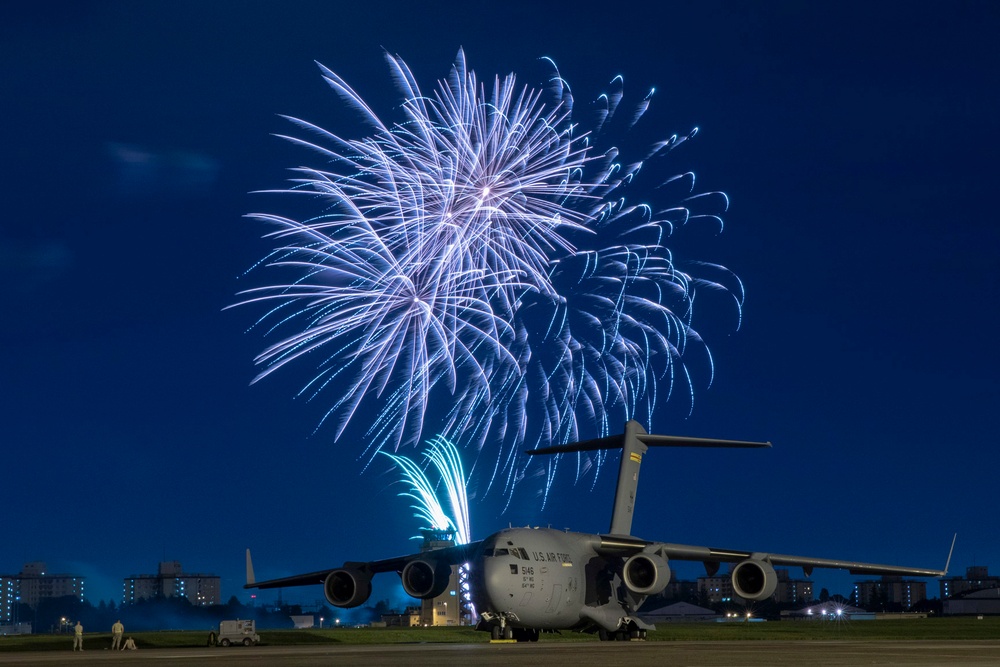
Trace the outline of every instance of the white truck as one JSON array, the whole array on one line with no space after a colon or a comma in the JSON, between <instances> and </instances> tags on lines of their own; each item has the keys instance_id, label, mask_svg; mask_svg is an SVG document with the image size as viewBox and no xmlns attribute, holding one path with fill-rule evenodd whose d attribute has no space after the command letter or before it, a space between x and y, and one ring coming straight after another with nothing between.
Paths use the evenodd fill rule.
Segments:
<instances>
[{"instance_id":1,"label":"white truck","mask_svg":"<svg viewBox=\"0 0 1000 667\"><path fill-rule=\"evenodd\" d=\"M255 629L255 620L225 620L220 622L217 640L217 644L224 647L227 647L233 644L241 644L245 646L257 645L261 640Z\"/></svg>"}]
</instances>

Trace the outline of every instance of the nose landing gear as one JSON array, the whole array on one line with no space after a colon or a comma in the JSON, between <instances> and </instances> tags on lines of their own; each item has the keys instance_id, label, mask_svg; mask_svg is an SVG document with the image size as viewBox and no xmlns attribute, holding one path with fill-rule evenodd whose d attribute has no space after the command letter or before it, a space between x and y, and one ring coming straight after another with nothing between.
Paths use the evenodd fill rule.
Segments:
<instances>
[{"instance_id":1,"label":"nose landing gear","mask_svg":"<svg viewBox=\"0 0 1000 667\"><path fill-rule=\"evenodd\" d=\"M490 626L491 641L537 642L539 638L540 632L538 629L523 628L516 628L506 623Z\"/></svg>"}]
</instances>

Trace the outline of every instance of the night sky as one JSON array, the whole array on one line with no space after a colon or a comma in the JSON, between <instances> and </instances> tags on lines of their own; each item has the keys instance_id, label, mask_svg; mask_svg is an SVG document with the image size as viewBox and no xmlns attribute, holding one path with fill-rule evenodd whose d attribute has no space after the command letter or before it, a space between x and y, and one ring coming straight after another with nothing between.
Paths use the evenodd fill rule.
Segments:
<instances>
[{"instance_id":1,"label":"night sky","mask_svg":"<svg viewBox=\"0 0 1000 667\"><path fill-rule=\"evenodd\" d=\"M655 450L644 461L634 534L671 542L933 567L943 566L952 533L959 533L951 573L977 563L1000 573L997 515L1000 238L996 209L1000 6L992 2L664 3L656 9L617 3L484 3L192 2L7 2L0 11L0 194L0 444L3 456L0 573L16 573L27 560L45 560L50 571L86 574L88 600L120 600L122 577L153 572L161 560L180 560L187 571L220 574L224 599L243 592L243 550L251 547L259 579L411 552L418 525L387 464L364 467L356 434L334 443L330 429L315 429L327 405L293 398L311 369L294 365L251 387L254 357L269 342L252 325L260 309L223 310L241 289L261 284L240 276L270 249L249 212L289 213L281 200L250 192L284 185L291 168L317 159L271 135L292 131L282 113L349 135L356 119L321 79L315 60L343 76L387 119L400 101L383 57L384 50L406 59L426 91L447 74L460 46L482 79L523 71L519 82L536 87L537 58L549 55L572 87L579 106L597 97L617 73L633 97L657 87L651 110L635 130L646 144L698 125L699 136L670 155L671 173L695 170L700 188L724 190L732 200L723 234L703 240L697 258L725 264L740 276L748 292L740 330L729 313L699 325L717 362L713 386L698 380L693 414L684 401L664 406L656 433L773 441L768 451ZM473 500L473 533L478 539L509 523L606 531L615 476L605 473L594 488L562 478L544 512L534 491L517 496L506 514L496 493ZM816 586L849 595L850 575L815 572ZM310 603L323 595L318 587L285 591L285 599Z\"/></svg>"}]
</instances>

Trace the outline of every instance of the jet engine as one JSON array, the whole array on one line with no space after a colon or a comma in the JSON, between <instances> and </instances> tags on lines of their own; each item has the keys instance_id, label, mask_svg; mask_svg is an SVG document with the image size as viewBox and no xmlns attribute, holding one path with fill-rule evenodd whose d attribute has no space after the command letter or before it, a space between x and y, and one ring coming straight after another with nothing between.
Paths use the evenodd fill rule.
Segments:
<instances>
[{"instance_id":1,"label":"jet engine","mask_svg":"<svg viewBox=\"0 0 1000 667\"><path fill-rule=\"evenodd\" d=\"M732 584L734 593L740 597L748 600L759 601L765 600L773 595L777 584L777 576L772 566L764 560L753 558L740 562L732 571Z\"/></svg>"},{"instance_id":2,"label":"jet engine","mask_svg":"<svg viewBox=\"0 0 1000 667\"><path fill-rule=\"evenodd\" d=\"M447 589L452 572L451 566L447 563L434 560L416 559L406 564L400 574L404 591L410 596L421 599L428 599L436 597L441 594Z\"/></svg>"},{"instance_id":3,"label":"jet engine","mask_svg":"<svg viewBox=\"0 0 1000 667\"><path fill-rule=\"evenodd\" d=\"M628 589L634 593L641 595L655 595L663 591L669 583L671 574L667 560L658 554L642 552L634 554L625 561L623 568L623 576L624 582Z\"/></svg>"},{"instance_id":4,"label":"jet engine","mask_svg":"<svg viewBox=\"0 0 1000 667\"><path fill-rule=\"evenodd\" d=\"M371 579L371 574L358 568L345 567L333 571L328 574L324 582L324 593L327 600L336 607L347 608L357 607L367 601L372 592Z\"/></svg>"}]
</instances>

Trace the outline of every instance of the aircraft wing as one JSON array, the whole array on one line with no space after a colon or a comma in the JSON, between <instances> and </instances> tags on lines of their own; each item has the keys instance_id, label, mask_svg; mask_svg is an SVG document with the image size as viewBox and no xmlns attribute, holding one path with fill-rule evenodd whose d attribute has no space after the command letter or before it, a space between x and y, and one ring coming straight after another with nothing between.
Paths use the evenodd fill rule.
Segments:
<instances>
[{"instance_id":1,"label":"aircraft wing","mask_svg":"<svg viewBox=\"0 0 1000 667\"><path fill-rule=\"evenodd\" d=\"M254 575L249 548L247 552L247 582L244 586L245 589L256 589L278 588L311 585L322 585L331 572L348 566L374 574L386 572L400 572L409 561L430 556L436 561L453 565L465 563L480 542L431 550L399 557L365 562L346 562L344 566L280 578L257 582Z\"/></svg>"},{"instance_id":2,"label":"aircraft wing","mask_svg":"<svg viewBox=\"0 0 1000 667\"><path fill-rule=\"evenodd\" d=\"M947 573L955 541L954 538L943 570L834 559L796 556L754 551L726 549L644 541L633 537L602 535L598 553L622 555L648 550L657 552L669 559L688 561L699 561L705 564L707 570L713 575L720 563L738 563L749 559L767 562L774 566L801 566L808 577L814 568L847 570L852 574L944 577Z\"/></svg>"},{"instance_id":3,"label":"aircraft wing","mask_svg":"<svg viewBox=\"0 0 1000 667\"><path fill-rule=\"evenodd\" d=\"M671 544L662 544L664 554L669 558L680 560L701 561L705 563L739 562L749 559L763 560L777 566L801 566L809 575L813 568L838 569L846 570L853 574L890 575L936 577L941 577L947 574L948 563L943 570L928 568L922 568L833 559L795 556L762 552L755 552Z\"/></svg>"}]
</instances>

